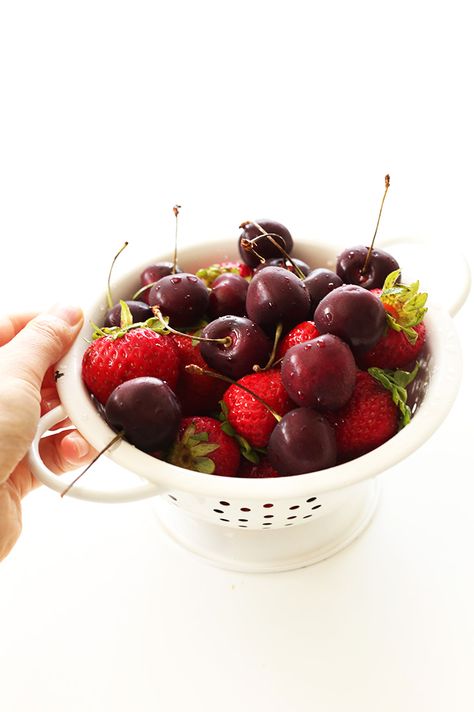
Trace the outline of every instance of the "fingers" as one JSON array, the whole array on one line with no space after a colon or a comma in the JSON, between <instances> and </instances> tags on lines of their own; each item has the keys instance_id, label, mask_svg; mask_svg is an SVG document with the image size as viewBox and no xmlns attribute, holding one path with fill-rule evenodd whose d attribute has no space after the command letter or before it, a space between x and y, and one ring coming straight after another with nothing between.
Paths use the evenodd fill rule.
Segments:
<instances>
[{"instance_id":1,"label":"fingers","mask_svg":"<svg viewBox=\"0 0 474 712\"><path fill-rule=\"evenodd\" d=\"M49 368L61 358L71 345L78 333L82 323L82 312L76 307L55 306L49 312L39 315L27 323L2 349L0 353L1 364L3 373L10 377L17 377L26 381L35 388L39 389L45 375ZM10 333L18 326L11 321L10 328Z\"/></svg>"},{"instance_id":2,"label":"fingers","mask_svg":"<svg viewBox=\"0 0 474 712\"><path fill-rule=\"evenodd\" d=\"M57 474L65 472L87 465L90 460L95 456L96 452L76 429L70 431L66 431L43 438L40 442L40 451L41 457L46 466L52 471Z\"/></svg>"},{"instance_id":3,"label":"fingers","mask_svg":"<svg viewBox=\"0 0 474 712\"><path fill-rule=\"evenodd\" d=\"M52 472L59 474L86 466L97 453L75 429L44 437L40 440L39 447L41 459ZM25 457L14 471L6 484L11 484L20 500L33 489L39 486L39 481L32 475Z\"/></svg>"},{"instance_id":4,"label":"fingers","mask_svg":"<svg viewBox=\"0 0 474 712\"><path fill-rule=\"evenodd\" d=\"M20 331L25 327L27 323L37 316L37 312L31 312L10 316L0 316L0 347L9 342Z\"/></svg>"}]
</instances>

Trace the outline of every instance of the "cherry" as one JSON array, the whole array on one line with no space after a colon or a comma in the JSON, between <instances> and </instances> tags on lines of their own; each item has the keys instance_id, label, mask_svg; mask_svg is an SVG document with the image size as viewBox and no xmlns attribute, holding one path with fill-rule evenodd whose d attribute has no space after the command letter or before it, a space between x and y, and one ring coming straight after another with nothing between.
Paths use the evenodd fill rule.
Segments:
<instances>
[{"instance_id":1,"label":"cherry","mask_svg":"<svg viewBox=\"0 0 474 712\"><path fill-rule=\"evenodd\" d=\"M399 269L399 264L393 256L381 249L372 249L368 260L366 269L364 269L370 248L362 245L358 245L344 250L338 257L336 267L337 274L344 283L359 285L367 289L379 288L383 287L386 277L392 272Z\"/></svg>"},{"instance_id":2,"label":"cherry","mask_svg":"<svg viewBox=\"0 0 474 712\"><path fill-rule=\"evenodd\" d=\"M336 439L333 428L323 416L310 408L296 408L285 415L273 430L270 436L267 452L268 459L273 467L282 475L295 475L318 471L335 465L337 460Z\"/></svg>"},{"instance_id":3,"label":"cherry","mask_svg":"<svg viewBox=\"0 0 474 712\"><path fill-rule=\"evenodd\" d=\"M137 294L139 295L142 300L148 303L149 293L152 285L163 277L176 273L182 273L182 269L177 266L175 270L173 262L164 261L150 265L142 271L140 278L141 287ZM148 286L148 289L143 289Z\"/></svg>"},{"instance_id":4,"label":"cherry","mask_svg":"<svg viewBox=\"0 0 474 712\"><path fill-rule=\"evenodd\" d=\"M385 177L385 188L372 241L369 248L361 245L346 249L338 256L336 268L337 273L345 283L354 284L370 289L382 287L387 276L395 270L399 269L399 265L390 254L380 249L374 251L374 245L386 196L390 185L390 177L387 173Z\"/></svg>"},{"instance_id":5,"label":"cherry","mask_svg":"<svg viewBox=\"0 0 474 712\"><path fill-rule=\"evenodd\" d=\"M304 280L304 283L310 295L312 309L315 309L319 303L329 292L343 284L342 279L334 272L330 270L322 268L318 268L311 271Z\"/></svg>"},{"instance_id":6,"label":"cherry","mask_svg":"<svg viewBox=\"0 0 474 712\"><path fill-rule=\"evenodd\" d=\"M196 325L206 312L209 300L209 293L207 287L196 275L189 273L179 273L162 277L150 290L149 299L150 306L158 306L163 313L168 316L172 325L184 327Z\"/></svg>"},{"instance_id":7,"label":"cherry","mask_svg":"<svg viewBox=\"0 0 474 712\"><path fill-rule=\"evenodd\" d=\"M107 400L105 407L105 414L107 422L117 432L121 432L126 440L144 452L151 452L159 450L171 444L177 432L181 418L181 409L178 401L174 393L164 381L151 377L139 377L127 381L116 387Z\"/></svg>"},{"instance_id":8,"label":"cherry","mask_svg":"<svg viewBox=\"0 0 474 712\"><path fill-rule=\"evenodd\" d=\"M290 398L298 405L331 410L337 410L349 401L355 386L357 369L353 355L348 345L338 337L331 334L325 334L305 342L291 347L284 356L281 367L281 375L283 384Z\"/></svg>"},{"instance_id":9,"label":"cherry","mask_svg":"<svg viewBox=\"0 0 474 712\"><path fill-rule=\"evenodd\" d=\"M251 372L254 365L264 367L268 361L272 348L272 344L262 329L248 318L228 315L219 318L206 325L202 331L201 336L205 338L222 339L227 343L205 342L200 342L200 353L210 367L223 374L236 380Z\"/></svg>"},{"instance_id":10,"label":"cherry","mask_svg":"<svg viewBox=\"0 0 474 712\"><path fill-rule=\"evenodd\" d=\"M249 318L264 328L274 327L280 322L284 329L289 329L294 325L307 319L310 311L310 298L304 282L286 269L279 267L269 267L255 274L249 285L246 302L246 308Z\"/></svg>"},{"instance_id":11,"label":"cherry","mask_svg":"<svg viewBox=\"0 0 474 712\"><path fill-rule=\"evenodd\" d=\"M333 290L321 300L314 313L314 323L321 334L328 333L337 335L349 344L354 350L366 350L372 347L382 336L386 327L386 321L385 310L381 300L369 291L357 285L344 285Z\"/></svg>"},{"instance_id":12,"label":"cherry","mask_svg":"<svg viewBox=\"0 0 474 712\"><path fill-rule=\"evenodd\" d=\"M246 221L241 224L242 231L239 237L239 251L243 262L251 267L255 267L260 264L260 260L258 256L242 247L242 240L247 240L251 241L255 240L254 245L255 251L263 258L282 257L282 252L265 235L265 233L270 233L273 239L289 254L293 246L293 239L288 229L279 222L265 219L254 221Z\"/></svg>"},{"instance_id":13,"label":"cherry","mask_svg":"<svg viewBox=\"0 0 474 712\"><path fill-rule=\"evenodd\" d=\"M246 313L246 298L249 282L238 274L230 273L225 273L214 279L209 297L208 315L212 319L227 315L244 316Z\"/></svg>"},{"instance_id":14,"label":"cherry","mask_svg":"<svg viewBox=\"0 0 474 712\"><path fill-rule=\"evenodd\" d=\"M153 313L150 307L146 303L141 301L128 300L125 302L128 306L133 317L133 323L143 322L152 317L153 317ZM120 303L118 303L107 312L104 321L104 327L121 327L121 317L122 307Z\"/></svg>"}]
</instances>

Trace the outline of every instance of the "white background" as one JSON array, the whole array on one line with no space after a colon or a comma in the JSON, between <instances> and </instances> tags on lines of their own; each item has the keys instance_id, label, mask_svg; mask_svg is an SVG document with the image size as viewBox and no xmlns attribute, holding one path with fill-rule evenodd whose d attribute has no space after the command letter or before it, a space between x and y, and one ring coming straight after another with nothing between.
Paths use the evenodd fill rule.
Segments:
<instances>
[{"instance_id":1,"label":"white background","mask_svg":"<svg viewBox=\"0 0 474 712\"><path fill-rule=\"evenodd\" d=\"M112 254L129 239L127 264L172 247L174 202L182 204L181 244L237 235L239 222L247 218L274 217L298 234L349 246L371 238L387 171L393 177L380 229L381 239L407 234L427 238L440 261L438 291L447 294L457 279L460 252L474 258L473 178L472 35L468 2L246 2L29 2L5 0L0 6L0 283L2 311L46 307L57 300L82 302L103 285ZM465 374L459 398L444 425L413 457L382 477L383 498L372 526L352 547L328 561L300 571L274 575L242 575L214 569L175 547L161 535L146 503L108 507L60 499L47 490L30 495L25 503L23 538L0 569L0 708L6 712L204 711L239 710L357 712L467 711L474 707L471 675L474 662L474 533L472 467L471 298L456 319L464 350Z\"/></svg>"}]
</instances>

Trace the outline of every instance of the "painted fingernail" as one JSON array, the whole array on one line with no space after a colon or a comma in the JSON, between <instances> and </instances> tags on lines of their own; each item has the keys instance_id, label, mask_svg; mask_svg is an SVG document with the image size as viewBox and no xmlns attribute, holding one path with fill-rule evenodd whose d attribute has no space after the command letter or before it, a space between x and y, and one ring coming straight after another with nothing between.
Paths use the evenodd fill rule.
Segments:
<instances>
[{"instance_id":1,"label":"painted fingernail","mask_svg":"<svg viewBox=\"0 0 474 712\"><path fill-rule=\"evenodd\" d=\"M81 320L82 316L82 310L77 306L57 304L50 308L49 313L53 314L64 321L71 326L75 326Z\"/></svg>"}]
</instances>

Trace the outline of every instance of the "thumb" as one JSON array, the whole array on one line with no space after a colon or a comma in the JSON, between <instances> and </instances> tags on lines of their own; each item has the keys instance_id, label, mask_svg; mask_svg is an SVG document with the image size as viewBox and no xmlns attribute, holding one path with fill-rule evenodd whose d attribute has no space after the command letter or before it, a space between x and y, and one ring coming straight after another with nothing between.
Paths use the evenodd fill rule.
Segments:
<instances>
[{"instance_id":1,"label":"thumb","mask_svg":"<svg viewBox=\"0 0 474 712\"><path fill-rule=\"evenodd\" d=\"M2 369L3 373L9 376L24 378L34 386L39 389L47 370L61 358L69 348L80 330L83 320L82 311L77 307L56 305L47 312L41 314L33 319L7 344L1 349Z\"/></svg>"}]
</instances>

